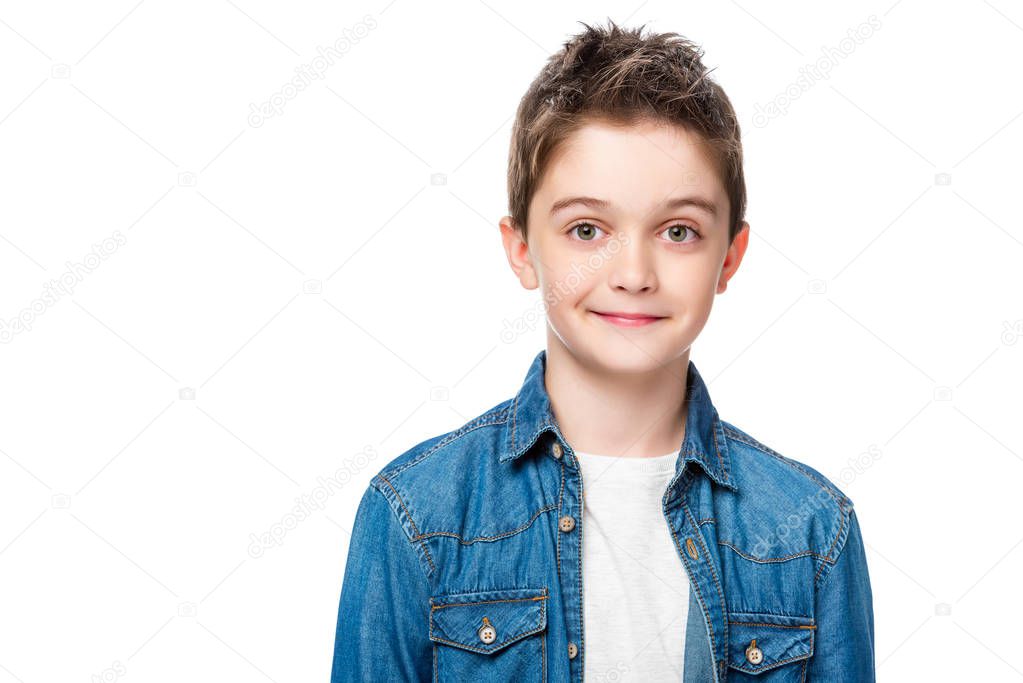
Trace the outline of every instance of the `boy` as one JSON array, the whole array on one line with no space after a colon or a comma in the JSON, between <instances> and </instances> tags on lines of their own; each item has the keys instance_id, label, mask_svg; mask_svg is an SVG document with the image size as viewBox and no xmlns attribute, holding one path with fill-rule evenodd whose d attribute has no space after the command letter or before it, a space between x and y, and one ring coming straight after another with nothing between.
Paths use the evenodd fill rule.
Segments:
<instances>
[{"instance_id":1,"label":"boy","mask_svg":"<svg viewBox=\"0 0 1023 683\"><path fill-rule=\"evenodd\" d=\"M373 478L358 507L341 594L332 675L333 683L344 681L872 681L874 676L872 598L860 530L850 500L818 472L777 453L719 417L688 352L746 252L748 229L739 125L727 96L709 77L697 47L673 33L650 36L610 24L609 29L587 27L551 59L519 103L509 162L510 214L499 222L508 261L523 287L541 290L547 312L547 348L536 355L517 394L451 432L428 439L393 460Z\"/></svg>"}]
</instances>

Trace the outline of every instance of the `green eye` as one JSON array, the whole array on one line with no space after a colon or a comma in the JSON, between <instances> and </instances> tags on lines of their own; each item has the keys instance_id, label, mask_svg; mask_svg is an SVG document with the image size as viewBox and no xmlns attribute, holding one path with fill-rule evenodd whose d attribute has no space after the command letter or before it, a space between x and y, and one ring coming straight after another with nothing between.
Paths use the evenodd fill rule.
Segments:
<instances>
[{"instance_id":1,"label":"green eye","mask_svg":"<svg viewBox=\"0 0 1023 683\"><path fill-rule=\"evenodd\" d=\"M691 233L698 236L695 230L684 224L677 224L668 228L664 231L668 234L670 241L681 243L686 242L685 237Z\"/></svg>"},{"instance_id":2,"label":"green eye","mask_svg":"<svg viewBox=\"0 0 1023 683\"><path fill-rule=\"evenodd\" d=\"M592 241L597 235L596 231L600 229L596 226L590 223L580 223L574 226L573 226L570 232L576 234L581 241Z\"/></svg>"}]
</instances>

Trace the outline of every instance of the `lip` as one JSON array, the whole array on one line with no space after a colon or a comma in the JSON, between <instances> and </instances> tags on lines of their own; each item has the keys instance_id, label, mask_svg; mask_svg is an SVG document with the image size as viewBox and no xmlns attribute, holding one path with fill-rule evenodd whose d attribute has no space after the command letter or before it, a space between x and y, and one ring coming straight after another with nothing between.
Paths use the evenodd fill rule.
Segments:
<instances>
[{"instance_id":1,"label":"lip","mask_svg":"<svg viewBox=\"0 0 1023 683\"><path fill-rule=\"evenodd\" d=\"M664 319L664 316L658 316L640 313L636 313L617 311L595 311L594 309L593 313L602 319L612 324L622 327L638 327L648 325L658 321Z\"/></svg>"}]
</instances>

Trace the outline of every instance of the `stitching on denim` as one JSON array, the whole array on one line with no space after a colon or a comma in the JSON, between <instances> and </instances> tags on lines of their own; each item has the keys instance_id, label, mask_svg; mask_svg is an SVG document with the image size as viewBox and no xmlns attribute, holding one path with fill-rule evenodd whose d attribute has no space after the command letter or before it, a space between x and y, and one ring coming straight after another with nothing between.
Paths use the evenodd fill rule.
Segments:
<instances>
[{"instance_id":1,"label":"stitching on denim","mask_svg":"<svg viewBox=\"0 0 1023 683\"><path fill-rule=\"evenodd\" d=\"M838 542L839 538L841 538L845 525L845 517L846 519L845 507L842 501L839 501L840 526L835 538L828 552L828 556L830 557ZM815 575L814 580L815 587L826 565L826 562L821 562L820 566ZM829 563L833 565L837 563L837 557Z\"/></svg>"},{"instance_id":2,"label":"stitching on denim","mask_svg":"<svg viewBox=\"0 0 1023 683\"><path fill-rule=\"evenodd\" d=\"M546 655L546 644L547 634L545 633L540 637L541 647L541 683L546 683L547 676Z\"/></svg>"},{"instance_id":3,"label":"stitching on denim","mask_svg":"<svg viewBox=\"0 0 1023 683\"><path fill-rule=\"evenodd\" d=\"M547 671L546 648L547 635L545 632L541 638L541 683L546 683L547 679Z\"/></svg>"},{"instance_id":4,"label":"stitching on denim","mask_svg":"<svg viewBox=\"0 0 1023 683\"><path fill-rule=\"evenodd\" d=\"M434 600L451 597L458 597L466 595L476 595L512 591L531 591L538 592L539 595L548 595L548 590L546 586L540 587L533 587L512 586L508 587L500 587L494 588L484 591L479 591L471 593L457 592L445 592L437 594L431 596L431 606ZM513 600L524 600L531 599L536 596L529 596L522 598L513 598Z\"/></svg>"},{"instance_id":5,"label":"stitching on denim","mask_svg":"<svg viewBox=\"0 0 1023 683\"><path fill-rule=\"evenodd\" d=\"M376 475L393 491L407 518L417 539L419 536L419 532L417 527L411 514L397 490L389 480L381 474ZM424 541L420 540L419 542L429 564L431 569L431 574L436 571L436 567L429 552L427 545Z\"/></svg>"},{"instance_id":6,"label":"stitching on denim","mask_svg":"<svg viewBox=\"0 0 1023 683\"><path fill-rule=\"evenodd\" d=\"M722 471L724 475L724 481L731 481L728 468L725 465L720 452L720 447L718 441L718 428L712 428L712 434L717 458ZM716 427L721 424L716 418L714 427Z\"/></svg>"},{"instance_id":7,"label":"stitching on denim","mask_svg":"<svg viewBox=\"0 0 1023 683\"><path fill-rule=\"evenodd\" d=\"M549 421L545 421L530 437L526 443L533 444L537 441L542 434L549 429L553 428L553 423ZM516 452L522 449L516 448Z\"/></svg>"},{"instance_id":8,"label":"stitching on denim","mask_svg":"<svg viewBox=\"0 0 1023 683\"><path fill-rule=\"evenodd\" d=\"M517 393L516 395L511 408L511 420L512 424L511 439L511 445L512 451L516 451L516 439L517 417L518 412L517 408L519 396Z\"/></svg>"},{"instance_id":9,"label":"stitching on denim","mask_svg":"<svg viewBox=\"0 0 1023 683\"><path fill-rule=\"evenodd\" d=\"M801 681L805 682L806 673L808 662L814 651L814 631L810 629L809 634L810 637L809 650L806 654L797 656L771 664L769 667L759 669L759 671L745 668L740 664L732 664L731 666L736 669L747 673L756 674L796 660L802 660L801 675Z\"/></svg>"},{"instance_id":10,"label":"stitching on denim","mask_svg":"<svg viewBox=\"0 0 1023 683\"><path fill-rule=\"evenodd\" d=\"M826 490L831 497L835 500L837 504L841 505L841 501L835 490L809 471L798 462L788 458L775 450L751 437L726 427L726 429L735 440L755 448L766 454L771 456L788 466L799 471L805 476L822 488Z\"/></svg>"},{"instance_id":11,"label":"stitching on denim","mask_svg":"<svg viewBox=\"0 0 1023 683\"><path fill-rule=\"evenodd\" d=\"M745 553L727 541L718 541L718 545L729 548L745 559L755 562L766 563L771 563L784 562L793 559L810 556L826 562L834 562L831 558L814 552L810 550L803 551L780 557L774 558L760 558Z\"/></svg>"},{"instance_id":12,"label":"stitching on denim","mask_svg":"<svg viewBox=\"0 0 1023 683\"><path fill-rule=\"evenodd\" d=\"M498 603L515 602L542 601L548 599L547 595L530 597L475 601L455 603L448 603L437 605L431 604L431 612L440 609L459 606L469 606Z\"/></svg>"},{"instance_id":13,"label":"stitching on denim","mask_svg":"<svg viewBox=\"0 0 1023 683\"><path fill-rule=\"evenodd\" d=\"M697 525L699 526L698 527L703 525L707 523L716 523L716 519L714 518L707 518L699 520L698 519Z\"/></svg>"},{"instance_id":14,"label":"stitching on denim","mask_svg":"<svg viewBox=\"0 0 1023 683\"><path fill-rule=\"evenodd\" d=\"M722 589L714 568L713 558L695 522L695 519L690 510L687 504L683 503L682 508L686 516L697 531L694 535L698 538L700 544L707 558L706 563L710 575L714 582L719 598L721 606L724 626L723 631L723 642L728 643L727 615L726 617L727 606Z\"/></svg>"},{"instance_id":15,"label":"stitching on denim","mask_svg":"<svg viewBox=\"0 0 1023 683\"><path fill-rule=\"evenodd\" d=\"M692 587L696 598L704 614L705 620L710 630L709 634L713 651L715 656L717 652L714 635L714 626L710 618L709 611L700 592L698 584L694 581ZM684 558L682 549L673 525L669 525L675 546L680 557L688 568L690 562ZM679 508L683 505L682 500L686 492L685 490L680 494L679 501L680 499ZM687 484L686 490L689 490Z\"/></svg>"},{"instance_id":16,"label":"stitching on denim","mask_svg":"<svg viewBox=\"0 0 1023 683\"><path fill-rule=\"evenodd\" d=\"M458 539L461 544L466 545L470 545L476 542L497 540L515 535L522 532L531 526L538 516L544 513L555 509L555 505L548 505L534 513L528 522L517 528L491 536L478 536L468 540L464 540L460 535L454 532L446 532L442 531L432 532L417 535L414 540L418 540L435 536L444 536Z\"/></svg>"},{"instance_id":17,"label":"stitching on denim","mask_svg":"<svg viewBox=\"0 0 1023 683\"><path fill-rule=\"evenodd\" d=\"M728 613L732 616L751 615L757 615L770 616L782 618L804 619L808 619L812 622L813 618L805 615L793 614L782 614L773 612L759 611L753 613L738 611L733 611Z\"/></svg>"},{"instance_id":18,"label":"stitching on denim","mask_svg":"<svg viewBox=\"0 0 1023 683\"><path fill-rule=\"evenodd\" d=\"M469 645L465 643L461 643L434 636L434 619L432 618L433 610L431 608L431 617L429 621L429 637L431 641L454 645L461 648L470 650L485 654L489 654L510 643L542 631L546 629L546 602L541 602L540 617L539 624L531 631L513 635L498 645L494 645L488 650ZM542 600L546 600L547 596L547 589L543 587L543 597L525 598L523 599ZM482 603L465 603L468 604L483 604ZM493 601L496 602L505 602L503 601ZM506 601L515 601L515 599ZM437 607L430 605L433 608Z\"/></svg>"},{"instance_id":19,"label":"stitching on denim","mask_svg":"<svg viewBox=\"0 0 1023 683\"><path fill-rule=\"evenodd\" d=\"M471 420L457 429L439 442L411 461L393 470L381 473L391 477L395 477L405 470L417 464L434 453L439 449L444 447L473 431L480 428L506 422L509 408L495 408Z\"/></svg>"},{"instance_id":20,"label":"stitching on denim","mask_svg":"<svg viewBox=\"0 0 1023 683\"><path fill-rule=\"evenodd\" d=\"M560 475L561 478L558 501L558 513L560 514L563 504L565 481L565 469L564 456L561 460ZM559 585L561 578L560 552L561 540L561 533L556 531L556 558L558 570Z\"/></svg>"},{"instance_id":21,"label":"stitching on denim","mask_svg":"<svg viewBox=\"0 0 1023 683\"><path fill-rule=\"evenodd\" d=\"M732 663L730 667L745 673L755 674L775 668L783 664L799 660L805 660L809 657L809 653L797 656L771 663L768 667L754 668L746 667L740 664Z\"/></svg>"},{"instance_id":22,"label":"stitching on denim","mask_svg":"<svg viewBox=\"0 0 1023 683\"><path fill-rule=\"evenodd\" d=\"M708 626L712 649L715 657L717 656L717 651L714 633L714 624L710 618L709 611L700 592L698 583L694 581L692 585L693 592L704 615L705 621ZM687 567L690 561L686 559L688 556L682 549L673 525L669 525L669 529L672 535L677 552ZM685 496L685 490L680 495L680 500ZM680 501L680 506L684 505ZM686 490L689 489L687 484Z\"/></svg>"},{"instance_id":23,"label":"stitching on denim","mask_svg":"<svg viewBox=\"0 0 1023 683\"><path fill-rule=\"evenodd\" d=\"M578 538L576 539L578 560L577 569L577 579L579 591L579 598L578 621L580 637L579 653L580 657L578 665L580 683L584 681L584 663L587 652L585 646L585 634L583 617L584 603L582 568L582 562L584 502L584 483L582 474L577 465L576 471L579 483L579 511Z\"/></svg>"},{"instance_id":24,"label":"stitching on denim","mask_svg":"<svg viewBox=\"0 0 1023 683\"><path fill-rule=\"evenodd\" d=\"M818 627L815 625L786 625L755 622L739 621L729 621L729 625L740 625L764 627L769 627L806 630L813 630Z\"/></svg>"},{"instance_id":25,"label":"stitching on denim","mask_svg":"<svg viewBox=\"0 0 1023 683\"><path fill-rule=\"evenodd\" d=\"M849 501L845 495L837 492L796 461L789 459L762 443L753 438L739 433L733 429L725 427L736 440L758 449L762 452L773 457L788 466L800 472L827 492L835 501L839 508L839 530L832 542L827 554L827 561L822 561L814 579L815 585L826 563L835 564L837 559L831 555L844 528L846 513L846 507Z\"/></svg>"},{"instance_id":26,"label":"stitching on denim","mask_svg":"<svg viewBox=\"0 0 1023 683\"><path fill-rule=\"evenodd\" d=\"M489 650L456 641L452 641L438 636L433 636L431 627L431 640L436 643L440 643L452 645L460 648L484 654L490 654L499 649L511 643L540 632L544 630L545 626L539 626L530 631L515 635L507 639L496 645L491 646Z\"/></svg>"}]
</instances>

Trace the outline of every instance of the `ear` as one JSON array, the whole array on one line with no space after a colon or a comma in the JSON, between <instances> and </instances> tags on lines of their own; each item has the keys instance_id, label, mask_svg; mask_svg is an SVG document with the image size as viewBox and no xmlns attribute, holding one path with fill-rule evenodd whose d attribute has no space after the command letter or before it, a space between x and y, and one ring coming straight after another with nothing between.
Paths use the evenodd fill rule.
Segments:
<instances>
[{"instance_id":1,"label":"ear","mask_svg":"<svg viewBox=\"0 0 1023 683\"><path fill-rule=\"evenodd\" d=\"M728 282L737 270L747 248L750 227L748 222L744 221L741 229L736 235L726 253L719 278L716 292L719 294L726 292Z\"/></svg>"},{"instance_id":2,"label":"ear","mask_svg":"<svg viewBox=\"0 0 1023 683\"><path fill-rule=\"evenodd\" d=\"M522 285L526 289L536 289L538 285L538 278L532 263L532 258L527 244L511 216L503 216L499 223L503 244L509 264Z\"/></svg>"}]
</instances>

